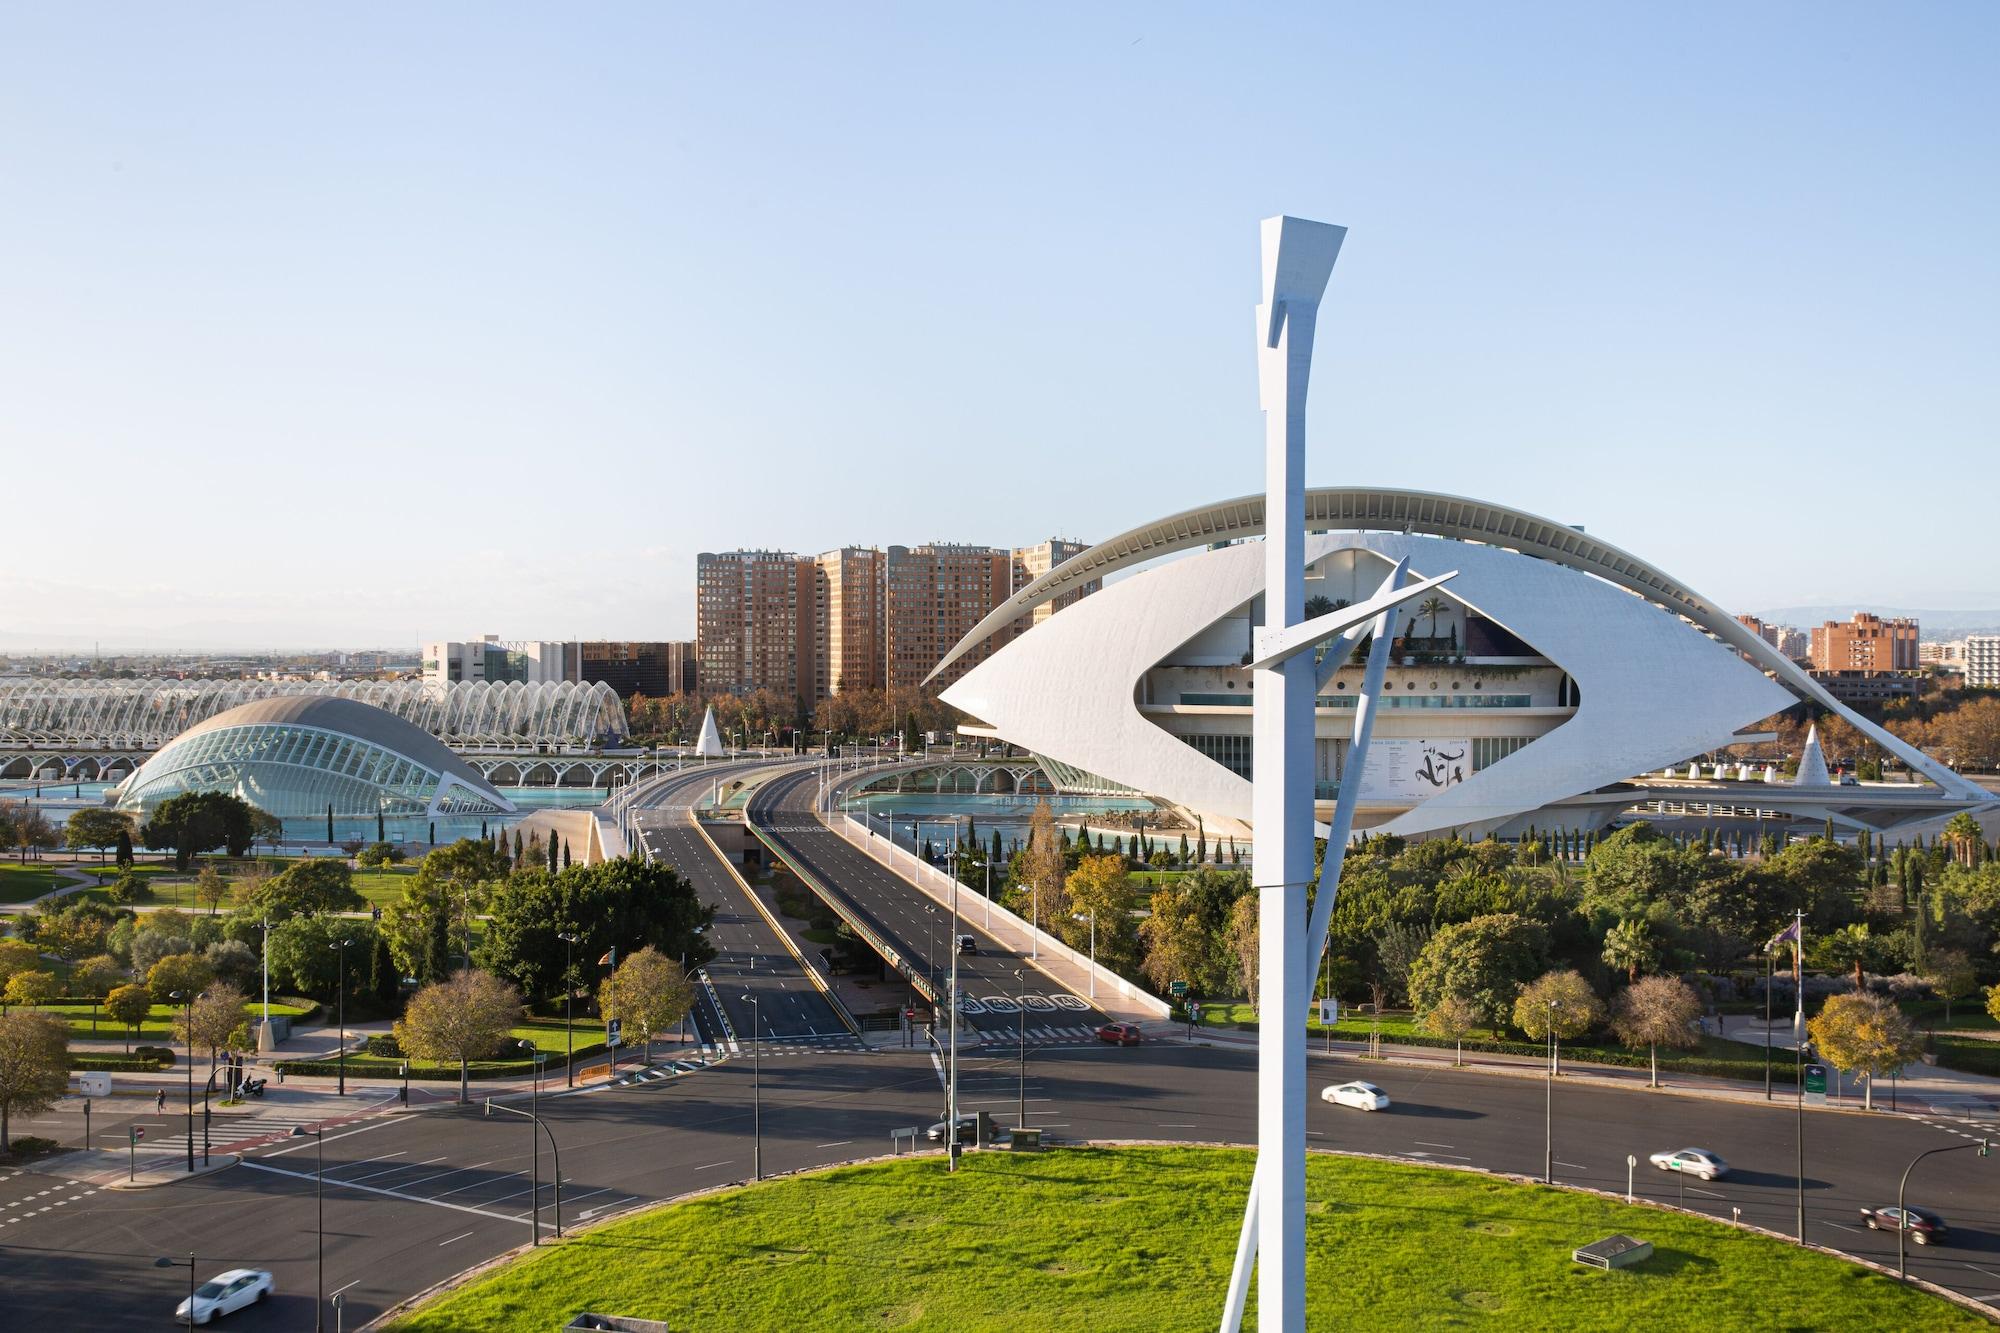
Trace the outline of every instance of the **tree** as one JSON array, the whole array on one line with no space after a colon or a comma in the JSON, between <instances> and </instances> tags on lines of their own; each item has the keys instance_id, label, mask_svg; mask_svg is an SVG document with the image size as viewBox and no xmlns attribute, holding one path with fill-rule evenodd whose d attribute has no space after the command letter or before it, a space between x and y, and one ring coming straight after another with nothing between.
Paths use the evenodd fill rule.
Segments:
<instances>
[{"instance_id":1,"label":"tree","mask_svg":"<svg viewBox=\"0 0 2000 1333\"><path fill-rule=\"evenodd\" d=\"M1031 913L1034 924L1065 919L1068 909L1064 897L1065 859L1051 804L1044 798L1037 802L1030 819L1027 848L1020 866L1021 879L1033 895Z\"/></svg>"},{"instance_id":2,"label":"tree","mask_svg":"<svg viewBox=\"0 0 2000 1333\"><path fill-rule=\"evenodd\" d=\"M1864 966L1873 958L1875 949L1868 927L1861 923L1854 923L1814 938L1809 951L1814 966L1835 971L1853 970L1855 989L1862 987Z\"/></svg>"},{"instance_id":3,"label":"tree","mask_svg":"<svg viewBox=\"0 0 2000 1333\"><path fill-rule=\"evenodd\" d=\"M189 996L198 992L213 979L213 974L203 960L191 953L178 953L161 958L147 971L147 985L156 1001L163 1003L175 1002L171 998L176 991Z\"/></svg>"},{"instance_id":4,"label":"tree","mask_svg":"<svg viewBox=\"0 0 2000 1333\"><path fill-rule=\"evenodd\" d=\"M366 899L352 887L352 871L343 860L332 859L298 861L281 873L257 885L252 893L245 896L243 907L248 915L267 917L275 923L299 916L313 916L359 909L366 906Z\"/></svg>"},{"instance_id":5,"label":"tree","mask_svg":"<svg viewBox=\"0 0 2000 1333\"><path fill-rule=\"evenodd\" d=\"M124 980L125 974L115 958L107 953L87 958L78 963L71 973L70 990L80 996L104 996Z\"/></svg>"},{"instance_id":6,"label":"tree","mask_svg":"<svg viewBox=\"0 0 2000 1333\"><path fill-rule=\"evenodd\" d=\"M1411 969L1434 933L1426 925L1400 922L1390 924L1375 936L1377 971L1381 981L1391 993L1407 1001Z\"/></svg>"},{"instance_id":7,"label":"tree","mask_svg":"<svg viewBox=\"0 0 2000 1333\"><path fill-rule=\"evenodd\" d=\"M402 1018L394 1024L394 1035L402 1050L415 1058L458 1062L461 1076L459 1102L468 1102L469 1061L493 1055L521 1016L521 995L514 987L487 972L463 969L448 980L427 985L413 995Z\"/></svg>"},{"instance_id":8,"label":"tree","mask_svg":"<svg viewBox=\"0 0 2000 1333\"><path fill-rule=\"evenodd\" d=\"M1983 830L1977 819L1967 812L1961 811L1953 816L1947 823L1941 835L1942 841L1951 848L1954 858L1958 863L1969 867L1975 864L1985 845Z\"/></svg>"},{"instance_id":9,"label":"tree","mask_svg":"<svg viewBox=\"0 0 2000 1333\"><path fill-rule=\"evenodd\" d=\"M55 997L58 988L55 973L51 971L27 970L14 973L7 981L3 992L6 1004L33 1008L47 1003Z\"/></svg>"},{"instance_id":10,"label":"tree","mask_svg":"<svg viewBox=\"0 0 2000 1333\"><path fill-rule=\"evenodd\" d=\"M0 1018L0 1152L11 1150L11 1118L16 1113L33 1114L46 1110L67 1092L69 1075L66 1025L54 1016L30 1011L14 1011Z\"/></svg>"},{"instance_id":11,"label":"tree","mask_svg":"<svg viewBox=\"0 0 2000 1333\"><path fill-rule=\"evenodd\" d=\"M1200 982L1208 949L1208 926L1196 909L1192 898L1174 887L1164 887L1154 892L1149 899L1149 914L1139 925L1139 935L1143 950L1141 969L1156 990L1166 991L1173 981Z\"/></svg>"},{"instance_id":12,"label":"tree","mask_svg":"<svg viewBox=\"0 0 2000 1333\"><path fill-rule=\"evenodd\" d=\"M1509 1018L1520 986L1547 967L1548 931L1537 921L1516 913L1493 913L1449 925L1437 931L1411 968L1409 987L1412 1006L1426 1014L1447 995L1457 995L1472 1004L1482 1020L1494 1031Z\"/></svg>"},{"instance_id":13,"label":"tree","mask_svg":"<svg viewBox=\"0 0 2000 1333\"><path fill-rule=\"evenodd\" d=\"M114 863L122 869L129 869L136 861L129 821L127 821L126 826L118 832Z\"/></svg>"},{"instance_id":14,"label":"tree","mask_svg":"<svg viewBox=\"0 0 2000 1333\"><path fill-rule=\"evenodd\" d=\"M1658 948L1652 936L1648 921L1642 917L1629 917L1617 923L1606 933L1601 957L1606 966L1626 972L1628 982L1636 982L1641 971L1648 971L1658 966Z\"/></svg>"},{"instance_id":15,"label":"tree","mask_svg":"<svg viewBox=\"0 0 2000 1333\"><path fill-rule=\"evenodd\" d=\"M1449 607L1443 598L1434 595L1424 599L1415 609L1415 615L1430 618L1430 639L1435 640L1438 619L1449 611Z\"/></svg>"},{"instance_id":16,"label":"tree","mask_svg":"<svg viewBox=\"0 0 2000 1333\"><path fill-rule=\"evenodd\" d=\"M1864 1105L1872 1110L1872 1085L1882 1072L1896 1071L1917 1058L1922 1049L1914 1027L1900 1009L1882 997L1862 992L1829 997L1819 1014L1809 1020L1808 1027L1815 1050L1842 1072L1864 1074L1868 1081Z\"/></svg>"},{"instance_id":17,"label":"tree","mask_svg":"<svg viewBox=\"0 0 2000 1333\"><path fill-rule=\"evenodd\" d=\"M1114 969L1132 959L1135 938L1130 930L1131 913L1138 897L1121 857L1084 855L1064 882L1068 912L1057 924L1061 934L1072 947L1087 947L1094 935L1098 956ZM1074 919L1079 915L1087 917L1083 922Z\"/></svg>"},{"instance_id":18,"label":"tree","mask_svg":"<svg viewBox=\"0 0 2000 1333\"><path fill-rule=\"evenodd\" d=\"M597 958L615 945L621 954L648 944L695 969L715 955L703 932L713 917L713 910L699 902L692 884L665 862L648 863L627 857L588 865L577 865L552 877L540 870L522 871L494 890L489 906L484 937L474 956L479 965L513 983L535 1001L561 993L566 952L562 932L580 936L573 952L577 960Z\"/></svg>"},{"instance_id":19,"label":"tree","mask_svg":"<svg viewBox=\"0 0 2000 1333\"><path fill-rule=\"evenodd\" d=\"M1231 906L1225 931L1226 948L1235 966L1235 975L1252 1007L1260 1005L1261 928L1258 892L1250 891L1237 898Z\"/></svg>"},{"instance_id":20,"label":"tree","mask_svg":"<svg viewBox=\"0 0 2000 1333\"><path fill-rule=\"evenodd\" d=\"M196 901L207 906L212 916L229 892L229 883L213 865L204 865L199 872L194 885L194 896Z\"/></svg>"},{"instance_id":21,"label":"tree","mask_svg":"<svg viewBox=\"0 0 2000 1333\"><path fill-rule=\"evenodd\" d=\"M646 1041L646 1060L650 1062L652 1036L676 1023L691 1010L694 995L691 980L676 962L650 946L626 956L600 986L599 997L600 1012L607 1017L616 1016L642 1030Z\"/></svg>"},{"instance_id":22,"label":"tree","mask_svg":"<svg viewBox=\"0 0 2000 1333\"><path fill-rule=\"evenodd\" d=\"M24 941L11 939L0 939L0 986L16 973L34 968L40 963L40 952L32 945Z\"/></svg>"},{"instance_id":23,"label":"tree","mask_svg":"<svg viewBox=\"0 0 2000 1333\"><path fill-rule=\"evenodd\" d=\"M225 848L232 857L242 857L248 854L253 836L252 807L238 797L222 792L196 791L182 793L159 804L140 831L141 838L149 849L174 851L177 870L187 871L195 855Z\"/></svg>"},{"instance_id":24,"label":"tree","mask_svg":"<svg viewBox=\"0 0 2000 1333\"><path fill-rule=\"evenodd\" d=\"M1443 1039L1453 1040L1456 1044L1455 1065L1462 1065L1462 1039L1482 1017L1477 1007L1471 1001L1456 995L1448 994L1440 997L1424 1015L1421 1022L1427 1032Z\"/></svg>"},{"instance_id":25,"label":"tree","mask_svg":"<svg viewBox=\"0 0 2000 1333\"><path fill-rule=\"evenodd\" d=\"M1572 1040L1587 1033L1601 1021L1604 1013L1602 1003L1581 974L1573 970L1549 971L1521 989L1513 1008L1513 1023L1531 1039L1545 1040L1552 1034L1560 1041Z\"/></svg>"},{"instance_id":26,"label":"tree","mask_svg":"<svg viewBox=\"0 0 2000 1333\"><path fill-rule=\"evenodd\" d=\"M106 1015L126 1028L126 1049L129 1054L132 1033L141 1027L150 1014L154 1001L152 993L146 985L129 984L117 987L109 992L104 1001Z\"/></svg>"},{"instance_id":27,"label":"tree","mask_svg":"<svg viewBox=\"0 0 2000 1333\"><path fill-rule=\"evenodd\" d=\"M272 927L269 942L269 968L274 981L285 989L331 1002L339 992L356 993L365 981L378 932L369 922L329 916L294 917ZM344 950L338 947L342 940L349 942Z\"/></svg>"},{"instance_id":28,"label":"tree","mask_svg":"<svg viewBox=\"0 0 2000 1333\"><path fill-rule=\"evenodd\" d=\"M1651 1060L1651 1086L1658 1087L1657 1049L1660 1044L1679 1049L1695 1048L1701 1043L1693 1027L1701 1012L1701 1001L1694 989L1676 977L1648 976L1630 985L1617 997L1611 1023L1620 1040L1628 1045L1648 1044Z\"/></svg>"},{"instance_id":29,"label":"tree","mask_svg":"<svg viewBox=\"0 0 2000 1333\"><path fill-rule=\"evenodd\" d=\"M87 808L73 813L63 827L64 845L71 850L96 849L102 856L104 848L118 845L122 836L129 843L131 824L129 817L105 808Z\"/></svg>"},{"instance_id":30,"label":"tree","mask_svg":"<svg viewBox=\"0 0 2000 1333\"><path fill-rule=\"evenodd\" d=\"M252 806L250 812L251 839L264 841L268 852L275 852L283 836L283 825L281 819L259 808Z\"/></svg>"},{"instance_id":31,"label":"tree","mask_svg":"<svg viewBox=\"0 0 2000 1333\"><path fill-rule=\"evenodd\" d=\"M1933 951L1927 960L1929 981L1935 994L1945 1002L1945 1022L1948 1028L1951 1022L1951 1008L1954 1001L1972 994L1978 982L1971 958L1964 949L1947 948Z\"/></svg>"},{"instance_id":32,"label":"tree","mask_svg":"<svg viewBox=\"0 0 2000 1333\"><path fill-rule=\"evenodd\" d=\"M210 1052L212 1069L217 1052L229 1046L233 1037L245 1022L247 999L242 991L229 983L218 983L211 986L173 1016L173 1028L176 1039L188 1045L190 1049L206 1049Z\"/></svg>"},{"instance_id":33,"label":"tree","mask_svg":"<svg viewBox=\"0 0 2000 1333\"><path fill-rule=\"evenodd\" d=\"M24 863L29 849L49 849L59 845L59 838L54 826L40 811L28 805L17 803L0 803L0 831L7 832L7 841L18 849Z\"/></svg>"}]
</instances>

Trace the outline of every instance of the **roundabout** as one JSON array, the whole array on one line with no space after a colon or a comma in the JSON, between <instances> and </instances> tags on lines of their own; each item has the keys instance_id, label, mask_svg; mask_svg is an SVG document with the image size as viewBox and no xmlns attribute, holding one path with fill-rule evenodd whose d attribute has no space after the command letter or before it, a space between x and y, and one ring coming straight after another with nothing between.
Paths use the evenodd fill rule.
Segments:
<instances>
[{"instance_id":1,"label":"roundabout","mask_svg":"<svg viewBox=\"0 0 2000 1333\"><path fill-rule=\"evenodd\" d=\"M703 1193L575 1235L560 1245L489 1267L388 1325L401 1331L560 1328L580 1312L661 1320L676 1329L788 1327L946 1329L1092 1328L1210 1329L1216 1320L1214 1293L1227 1276L1254 1154L1241 1148L1151 1145L969 1154L951 1179L937 1154L859 1163ZM1483 1172L1313 1152L1307 1178L1307 1284L1312 1328L1523 1327L1578 1329L1761 1327L1985 1327L1988 1321L1931 1293L1835 1255L1665 1207L1630 1204L1592 1192L1527 1184ZM1607 1272L1574 1263L1572 1249L1622 1232L1652 1243L1653 1256L1634 1267Z\"/></svg>"}]
</instances>

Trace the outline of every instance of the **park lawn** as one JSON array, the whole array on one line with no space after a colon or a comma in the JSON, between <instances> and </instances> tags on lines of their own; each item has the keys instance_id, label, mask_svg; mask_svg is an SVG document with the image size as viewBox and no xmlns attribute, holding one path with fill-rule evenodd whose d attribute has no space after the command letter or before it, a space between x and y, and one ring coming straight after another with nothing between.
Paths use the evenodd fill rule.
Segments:
<instances>
[{"instance_id":1,"label":"park lawn","mask_svg":"<svg viewBox=\"0 0 2000 1333\"><path fill-rule=\"evenodd\" d=\"M59 876L47 863L0 862L0 903L21 903L40 896L64 884L72 882Z\"/></svg>"},{"instance_id":2,"label":"park lawn","mask_svg":"<svg viewBox=\"0 0 2000 1333\"><path fill-rule=\"evenodd\" d=\"M1213 1329L1218 1317L1254 1156L1244 1149L1144 1148L970 1153L950 1180L938 1155L819 1172L695 1199L576 1235L448 1293L391 1325L409 1331L559 1328L582 1311L668 1321L674 1328ZM1529 1327L1556 1330L1918 1327L1931 1330L1987 1328L1975 1314L1835 1257L1689 1215L1467 1172L1313 1153L1308 1163L1307 1282L1313 1328ZM1643 1266L1615 1272L1584 1269L1569 1258L1574 1246L1623 1232L1652 1242L1656 1254Z\"/></svg>"},{"instance_id":3,"label":"park lawn","mask_svg":"<svg viewBox=\"0 0 2000 1333\"><path fill-rule=\"evenodd\" d=\"M98 1008L96 1032L92 1031L92 1006L87 1003L66 1003L39 1007L40 1011L63 1019L72 1039L95 1037L102 1040L123 1040L128 1032ZM129 1034L132 1041L159 1043L172 1040L171 1024L178 1007L170 1004L155 1004L143 1024ZM274 1002L271 1006L272 1015L296 1017L308 1012L303 1008ZM253 1020L262 1015L261 1003L253 998L249 1010Z\"/></svg>"},{"instance_id":4,"label":"park lawn","mask_svg":"<svg viewBox=\"0 0 2000 1333\"><path fill-rule=\"evenodd\" d=\"M385 907L402 901L407 886L415 876L415 869L407 867L355 870L352 879L353 888L365 898L369 905Z\"/></svg>"}]
</instances>

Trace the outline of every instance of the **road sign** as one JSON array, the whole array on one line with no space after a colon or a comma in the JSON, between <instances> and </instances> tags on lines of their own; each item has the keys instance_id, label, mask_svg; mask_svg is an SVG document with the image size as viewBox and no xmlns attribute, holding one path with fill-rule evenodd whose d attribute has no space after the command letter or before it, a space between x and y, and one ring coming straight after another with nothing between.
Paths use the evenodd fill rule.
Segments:
<instances>
[{"instance_id":1,"label":"road sign","mask_svg":"<svg viewBox=\"0 0 2000 1333\"><path fill-rule=\"evenodd\" d=\"M622 1044L622 1020L614 1017L608 1020L607 1027L607 1046L615 1048Z\"/></svg>"},{"instance_id":2,"label":"road sign","mask_svg":"<svg viewBox=\"0 0 2000 1333\"><path fill-rule=\"evenodd\" d=\"M1338 1000L1331 997L1322 997L1319 1001L1319 1021L1324 1026L1332 1026L1338 1022Z\"/></svg>"},{"instance_id":3,"label":"road sign","mask_svg":"<svg viewBox=\"0 0 2000 1333\"><path fill-rule=\"evenodd\" d=\"M1827 1077L1826 1067L1818 1064L1807 1064L1804 1071L1804 1093L1806 1101L1824 1104L1826 1099Z\"/></svg>"},{"instance_id":4,"label":"road sign","mask_svg":"<svg viewBox=\"0 0 2000 1333\"><path fill-rule=\"evenodd\" d=\"M1170 994L1175 997L1184 997L1188 993L1189 985L1185 980L1172 980L1169 986Z\"/></svg>"}]
</instances>

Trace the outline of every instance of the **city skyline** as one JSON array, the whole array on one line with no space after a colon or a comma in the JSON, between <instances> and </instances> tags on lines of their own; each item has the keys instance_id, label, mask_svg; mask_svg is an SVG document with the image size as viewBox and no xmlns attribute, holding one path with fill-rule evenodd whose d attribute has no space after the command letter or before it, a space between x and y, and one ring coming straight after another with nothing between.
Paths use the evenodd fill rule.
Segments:
<instances>
[{"instance_id":1,"label":"city skyline","mask_svg":"<svg viewBox=\"0 0 2000 1333\"><path fill-rule=\"evenodd\" d=\"M1696 588L1732 609L1796 605L1987 607L2000 602L1977 547L1997 392L1976 361L2000 304L1990 246L2000 192L1985 131L1996 109L1980 63L2000 18L1970 6L1801 26L1776 13L1479 12L1177 16L1123 6L996 30L976 15L908 13L865 29L805 8L776 25L745 15L612 10L591 25L539 14L128 13L115 41L67 10L16 11L0 59L0 163L29 205L0 215L0 242L22 256L0 319L0 442L16 493L70 501L0 583L0 633L14 650L108 642L226 648L410 642L439 626L507 624L561 637L676 638L692 629L695 553L760 542L804 551L934 537L1001 546L1026 531L1100 534L1256 485L1239 446L1257 436L1246 352L1225 334L1256 283L1235 239L1279 206L1352 226L1311 427L1332 444L1309 480L1480 493L1635 549L1669 552ZM1248 98L1280 37L1324 73L1286 86L1298 134L1270 143ZM1843 518L1834 502L1862 477L1871 507ZM172 541L171 561L138 560L142 541Z\"/></svg>"}]
</instances>

